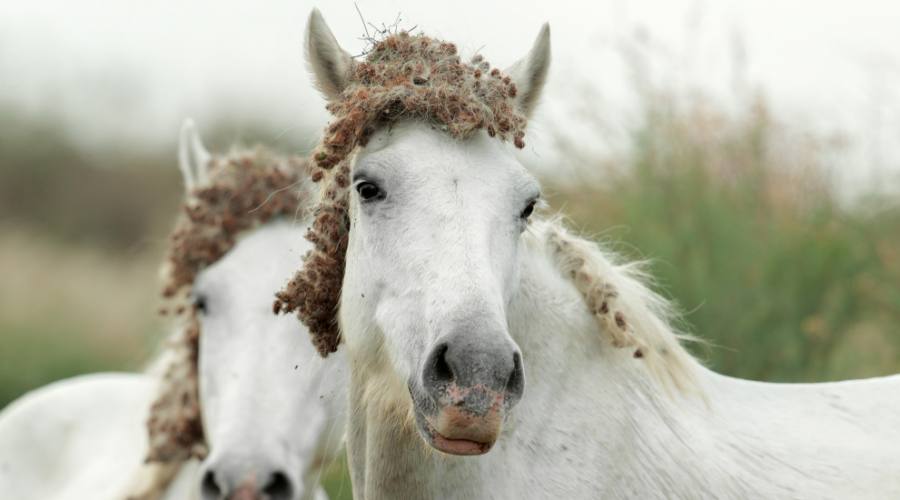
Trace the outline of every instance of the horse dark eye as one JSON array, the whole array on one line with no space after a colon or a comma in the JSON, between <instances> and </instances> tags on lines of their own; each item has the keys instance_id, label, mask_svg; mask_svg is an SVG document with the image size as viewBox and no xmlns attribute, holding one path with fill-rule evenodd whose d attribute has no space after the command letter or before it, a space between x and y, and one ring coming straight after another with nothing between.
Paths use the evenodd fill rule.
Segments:
<instances>
[{"instance_id":1,"label":"horse dark eye","mask_svg":"<svg viewBox=\"0 0 900 500\"><path fill-rule=\"evenodd\" d=\"M366 201L384 197L381 189L375 184L371 182L365 181L357 184L356 189L358 193L362 200Z\"/></svg>"},{"instance_id":2,"label":"horse dark eye","mask_svg":"<svg viewBox=\"0 0 900 500\"><path fill-rule=\"evenodd\" d=\"M207 311L207 301L205 296L199 295L194 297L193 302L193 306L194 310L204 315Z\"/></svg>"},{"instance_id":3,"label":"horse dark eye","mask_svg":"<svg viewBox=\"0 0 900 500\"><path fill-rule=\"evenodd\" d=\"M523 219L528 219L532 214L534 210L536 204L536 200L532 200L525 208L521 213L520 216Z\"/></svg>"}]
</instances>

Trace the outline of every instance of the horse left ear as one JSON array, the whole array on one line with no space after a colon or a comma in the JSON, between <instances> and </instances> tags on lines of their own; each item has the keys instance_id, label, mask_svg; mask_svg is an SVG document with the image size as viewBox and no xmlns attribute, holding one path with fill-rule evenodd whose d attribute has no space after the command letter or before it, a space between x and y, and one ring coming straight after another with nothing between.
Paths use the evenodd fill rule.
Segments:
<instances>
[{"instance_id":1,"label":"horse left ear","mask_svg":"<svg viewBox=\"0 0 900 500\"><path fill-rule=\"evenodd\" d=\"M354 67L354 62L351 56L341 48L320 12L317 8L312 8L307 25L306 38L307 61L312 72L315 84L327 100L332 101L338 99L341 93L348 84Z\"/></svg>"},{"instance_id":2,"label":"horse left ear","mask_svg":"<svg viewBox=\"0 0 900 500\"><path fill-rule=\"evenodd\" d=\"M550 49L550 30L549 23L544 23L529 53L523 58L508 68L506 72L514 81L518 90L516 100L520 109L526 116L530 116L536 105L546 80L551 58Z\"/></svg>"},{"instance_id":3,"label":"horse left ear","mask_svg":"<svg viewBox=\"0 0 900 500\"><path fill-rule=\"evenodd\" d=\"M209 163L211 156L204 146L192 119L188 118L183 121L180 133L178 151L178 163L183 177L186 193L190 194L193 189L205 186L209 183L208 172Z\"/></svg>"}]
</instances>

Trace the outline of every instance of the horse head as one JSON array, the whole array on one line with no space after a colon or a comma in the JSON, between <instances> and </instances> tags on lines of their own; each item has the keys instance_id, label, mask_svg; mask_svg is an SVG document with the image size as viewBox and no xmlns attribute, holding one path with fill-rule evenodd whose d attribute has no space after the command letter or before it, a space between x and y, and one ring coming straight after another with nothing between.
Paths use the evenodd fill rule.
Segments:
<instances>
[{"instance_id":1,"label":"horse head","mask_svg":"<svg viewBox=\"0 0 900 500\"><path fill-rule=\"evenodd\" d=\"M505 72L493 69L479 56L470 64L461 62L454 45L420 35L395 33L374 44L364 60L356 62L339 45L316 9L310 17L307 34L308 59L316 81L335 117L314 157L321 171L312 177L325 183L323 199L310 238L317 246L293 284L304 300L292 302L291 286L281 296L288 307L298 309L325 354L338 346L334 335L338 324L351 357L372 369L367 375L385 374L384 387L398 388L392 397L406 405L423 441L441 451L459 455L485 454L498 439L505 418L524 393L525 382L522 356L508 329L507 308L518 287L517 263L522 233L540 196L539 185L514 156L514 147L523 147L524 127L543 86L549 63L549 28L544 26L528 55ZM340 306L337 319L329 300Z\"/></svg>"},{"instance_id":2,"label":"horse head","mask_svg":"<svg viewBox=\"0 0 900 500\"><path fill-rule=\"evenodd\" d=\"M321 359L304 339L303 327L295 321L272 313L272 291L281 286L309 245L301 239L305 225L294 217L307 215L309 193L306 168L302 160L277 158L259 151L222 157L209 156L190 121L183 128L178 156L186 190L185 212L172 235L166 296L183 296L188 301L187 338L195 343L187 354L189 368L178 380L196 379L196 394L188 390L176 406L196 397L194 415L208 451L203 461L199 487L202 499L239 498L301 499L314 497L323 460L333 458L341 447L344 398L341 361Z\"/></svg>"}]
</instances>

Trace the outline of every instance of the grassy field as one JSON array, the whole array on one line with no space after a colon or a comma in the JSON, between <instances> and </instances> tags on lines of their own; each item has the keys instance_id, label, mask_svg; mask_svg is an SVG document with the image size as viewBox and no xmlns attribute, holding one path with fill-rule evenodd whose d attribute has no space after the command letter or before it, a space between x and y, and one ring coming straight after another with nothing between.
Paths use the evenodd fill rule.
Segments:
<instances>
[{"instance_id":1,"label":"grassy field","mask_svg":"<svg viewBox=\"0 0 900 500\"><path fill-rule=\"evenodd\" d=\"M685 312L684 328L707 342L694 350L710 367L727 374L769 381L820 381L900 372L900 207L895 201L862 195L857 203L841 202L829 176L830 144L809 135L789 135L759 100L726 114L702 103L687 104L664 96L647 98L644 119L633 129L631 148L615 157L601 160L582 156L575 147L564 161L581 165L582 178L545 179L545 190L553 208L569 215L572 224L631 257L651 259L659 290L679 303ZM0 231L0 408L26 391L56 379L90 371L141 368L166 332L166 325L154 316L158 305L156 270L180 193L173 148L156 154L117 150L84 153L51 125L0 114ZM335 498L350 498L343 464L333 466L324 481Z\"/></svg>"},{"instance_id":2,"label":"grassy field","mask_svg":"<svg viewBox=\"0 0 900 500\"><path fill-rule=\"evenodd\" d=\"M553 205L569 216L573 224L633 258L650 259L661 291L675 300L685 312L685 328L709 343L695 352L714 369L735 376L772 381L820 381L881 375L900 370L900 204L863 193L857 203L840 202L837 190L829 181L826 162L832 152L828 144L810 137L791 137L772 119L762 102L755 102L735 114L725 115L702 105L680 106L670 98L647 99L643 124L633 132L633 149L612 163L577 157L588 173L585 182L560 184L548 188Z\"/></svg>"}]
</instances>

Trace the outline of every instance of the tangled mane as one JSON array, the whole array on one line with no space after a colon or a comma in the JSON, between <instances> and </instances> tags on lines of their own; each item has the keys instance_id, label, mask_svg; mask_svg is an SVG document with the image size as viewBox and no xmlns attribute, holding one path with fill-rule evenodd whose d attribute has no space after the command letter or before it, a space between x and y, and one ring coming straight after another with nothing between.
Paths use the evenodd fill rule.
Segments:
<instances>
[{"instance_id":1,"label":"tangled mane","mask_svg":"<svg viewBox=\"0 0 900 500\"><path fill-rule=\"evenodd\" d=\"M670 326L678 316L670 303L646 285L650 278L641 262L621 262L616 254L603 249L596 243L570 233L558 219L534 221L529 232L536 240L536 244L552 257L563 276L571 280L583 298L598 327L613 347L631 350L633 357L641 359L656 380L666 387L685 392L701 393L696 383L695 370L697 362L681 344L681 340L698 340L689 335L679 333Z\"/></svg>"},{"instance_id":2,"label":"tangled mane","mask_svg":"<svg viewBox=\"0 0 900 500\"><path fill-rule=\"evenodd\" d=\"M336 350L340 339L337 315L344 270L349 228L348 205L352 154L358 146L364 146L375 131L403 119L412 119L424 121L458 139L465 139L480 130L485 130L489 136L511 141L519 148L523 148L526 119L516 105L517 88L511 78L489 64L480 56L475 56L470 63L462 63L454 44L424 36L400 32L375 43L365 59L354 64L349 82L339 97L326 106L335 118L326 128L323 139L313 154L315 169L312 176L313 181L322 183L322 193L313 224L306 236L315 246L304 260L304 266L277 296L274 311L295 312L309 329L314 345L323 357Z\"/></svg>"},{"instance_id":3,"label":"tangled mane","mask_svg":"<svg viewBox=\"0 0 900 500\"><path fill-rule=\"evenodd\" d=\"M169 357L162 379L160 393L152 405L147 423L149 439L148 463L176 463L195 457L202 458L206 451L198 389L198 356L200 328L196 310L189 302L190 290L199 272L216 262L234 247L242 233L254 229L279 216L293 217L305 215L309 207L310 192L309 174L306 160L298 157L280 158L258 148L211 159L209 165L209 183L190 191L170 238L170 246L163 269L164 282L162 296L174 302L172 307L161 309L161 314L166 314L171 310L177 315L186 315L184 329L171 341L166 353Z\"/></svg>"}]
</instances>

